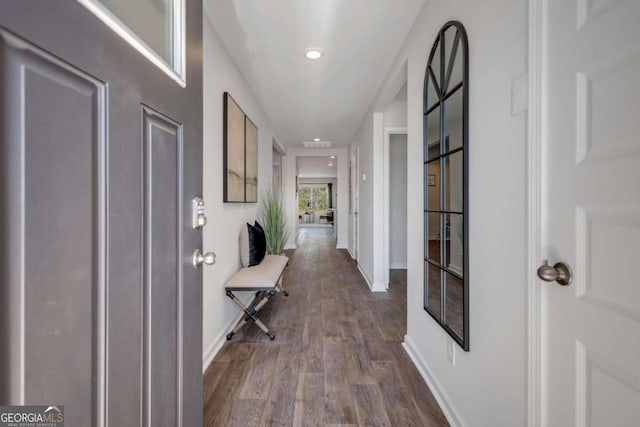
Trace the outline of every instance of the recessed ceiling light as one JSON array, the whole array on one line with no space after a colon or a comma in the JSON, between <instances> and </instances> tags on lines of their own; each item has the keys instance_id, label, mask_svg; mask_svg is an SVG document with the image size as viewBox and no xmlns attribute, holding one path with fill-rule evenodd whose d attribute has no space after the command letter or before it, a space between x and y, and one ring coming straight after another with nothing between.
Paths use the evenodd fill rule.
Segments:
<instances>
[{"instance_id":1,"label":"recessed ceiling light","mask_svg":"<svg viewBox=\"0 0 640 427\"><path fill-rule=\"evenodd\" d=\"M314 138L315 143L316 142L319 142L320 140L320 138Z\"/></svg>"},{"instance_id":2,"label":"recessed ceiling light","mask_svg":"<svg viewBox=\"0 0 640 427\"><path fill-rule=\"evenodd\" d=\"M337 158L335 157L337 156L331 156L328 158L333 159Z\"/></svg>"},{"instance_id":3,"label":"recessed ceiling light","mask_svg":"<svg viewBox=\"0 0 640 427\"><path fill-rule=\"evenodd\" d=\"M305 56L309 59L316 59L320 58L323 54L324 53L319 50L314 48L310 48L312 49L307 49L305 52Z\"/></svg>"},{"instance_id":4,"label":"recessed ceiling light","mask_svg":"<svg viewBox=\"0 0 640 427\"><path fill-rule=\"evenodd\" d=\"M331 167L334 165L331 163L329 163L328 166Z\"/></svg>"}]
</instances>

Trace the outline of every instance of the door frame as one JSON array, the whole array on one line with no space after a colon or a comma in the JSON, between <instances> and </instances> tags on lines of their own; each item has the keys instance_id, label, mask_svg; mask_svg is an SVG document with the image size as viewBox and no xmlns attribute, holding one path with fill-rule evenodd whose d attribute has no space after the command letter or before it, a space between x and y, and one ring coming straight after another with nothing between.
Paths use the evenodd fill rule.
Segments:
<instances>
[{"instance_id":1,"label":"door frame","mask_svg":"<svg viewBox=\"0 0 640 427\"><path fill-rule=\"evenodd\" d=\"M527 267L526 272L527 298L527 427L536 427L546 425L546 389L544 357L542 353L546 337L544 331L544 313L542 305L542 288L536 273L542 259L543 237L544 228L542 211L543 205L543 173L542 157L545 140L543 111L545 102L544 59L547 52L546 28L547 0L528 0L528 90L527 169Z\"/></svg>"},{"instance_id":2,"label":"door frame","mask_svg":"<svg viewBox=\"0 0 640 427\"><path fill-rule=\"evenodd\" d=\"M391 135L406 135L408 140L408 131L407 127L384 127L383 136L383 273L383 277L385 289L389 289L390 276L389 272L390 266L390 177L390 139ZM408 242L409 237L408 232L406 237ZM409 160L408 157L406 160L408 165ZM408 180L406 185L408 189Z\"/></svg>"}]
</instances>

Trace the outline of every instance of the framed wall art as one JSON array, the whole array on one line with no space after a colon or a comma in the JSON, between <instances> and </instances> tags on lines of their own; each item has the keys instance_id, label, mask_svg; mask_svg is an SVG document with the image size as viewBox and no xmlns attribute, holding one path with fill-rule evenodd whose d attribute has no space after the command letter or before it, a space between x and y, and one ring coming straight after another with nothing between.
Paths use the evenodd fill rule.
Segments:
<instances>
[{"instance_id":1,"label":"framed wall art","mask_svg":"<svg viewBox=\"0 0 640 427\"><path fill-rule=\"evenodd\" d=\"M243 111L227 91L223 97L223 203L256 203L258 198L258 128Z\"/></svg>"},{"instance_id":2,"label":"framed wall art","mask_svg":"<svg viewBox=\"0 0 640 427\"><path fill-rule=\"evenodd\" d=\"M245 202L245 114L231 96L226 92L224 93L223 122L223 171L224 175L223 180L223 201L226 203L232 202L241 203Z\"/></svg>"},{"instance_id":3,"label":"framed wall art","mask_svg":"<svg viewBox=\"0 0 640 427\"><path fill-rule=\"evenodd\" d=\"M258 201L258 130L254 123L245 115L245 202L254 203Z\"/></svg>"}]
</instances>

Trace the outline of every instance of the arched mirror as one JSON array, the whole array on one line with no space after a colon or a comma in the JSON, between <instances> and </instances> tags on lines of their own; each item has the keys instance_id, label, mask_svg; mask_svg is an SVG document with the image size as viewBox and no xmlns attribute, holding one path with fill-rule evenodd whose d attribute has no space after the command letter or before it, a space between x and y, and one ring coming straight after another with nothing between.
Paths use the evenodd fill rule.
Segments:
<instances>
[{"instance_id":1,"label":"arched mirror","mask_svg":"<svg viewBox=\"0 0 640 427\"><path fill-rule=\"evenodd\" d=\"M441 28L430 52L425 74L423 99L424 153L424 308L452 337L465 351L469 351L469 288L468 265L469 260L468 239L468 45L465 29L460 22L450 21Z\"/></svg>"}]
</instances>

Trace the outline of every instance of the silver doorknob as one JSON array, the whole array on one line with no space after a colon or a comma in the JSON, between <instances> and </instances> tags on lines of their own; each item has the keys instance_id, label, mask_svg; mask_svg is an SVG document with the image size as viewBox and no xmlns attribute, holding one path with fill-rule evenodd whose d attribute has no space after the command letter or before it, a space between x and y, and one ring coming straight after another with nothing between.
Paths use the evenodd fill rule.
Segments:
<instances>
[{"instance_id":1,"label":"silver doorknob","mask_svg":"<svg viewBox=\"0 0 640 427\"><path fill-rule=\"evenodd\" d=\"M539 267L537 271L538 277L542 280L547 282L551 282L555 281L559 284L564 286L569 285L572 281L572 272L569 266L562 262L557 263L552 266L548 265L547 261L544 261L543 265Z\"/></svg>"},{"instance_id":2,"label":"silver doorknob","mask_svg":"<svg viewBox=\"0 0 640 427\"><path fill-rule=\"evenodd\" d=\"M193 253L192 263L195 269L196 268L200 267L202 264L211 265L215 264L216 260L216 254L213 252L208 252L204 254L199 248Z\"/></svg>"}]
</instances>

